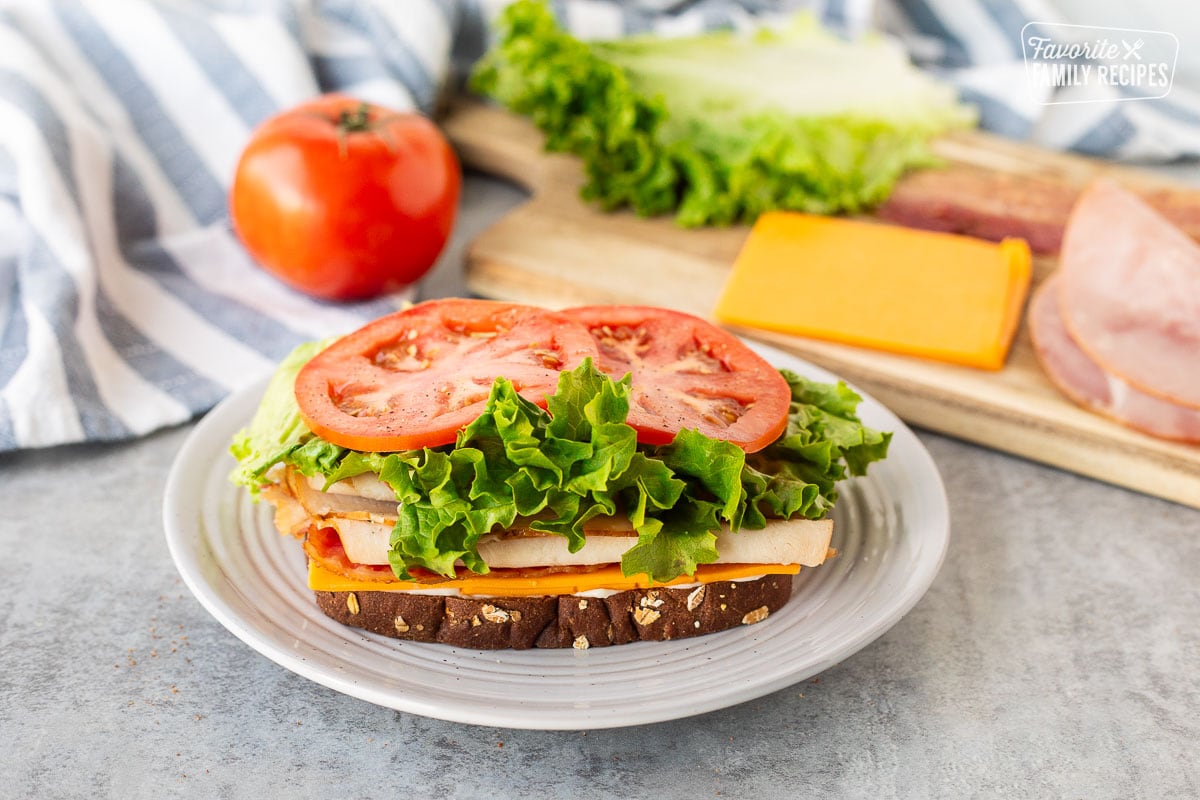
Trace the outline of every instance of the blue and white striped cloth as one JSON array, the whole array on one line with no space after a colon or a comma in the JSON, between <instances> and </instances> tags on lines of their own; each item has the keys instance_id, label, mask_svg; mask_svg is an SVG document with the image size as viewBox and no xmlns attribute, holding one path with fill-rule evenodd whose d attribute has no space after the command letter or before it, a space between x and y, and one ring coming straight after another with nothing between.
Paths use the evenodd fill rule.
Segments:
<instances>
[{"instance_id":1,"label":"blue and white striped cloth","mask_svg":"<svg viewBox=\"0 0 1200 800\"><path fill-rule=\"evenodd\" d=\"M76 442L126 439L187 420L267 371L297 342L350 329L397 306L405 294L348 306L317 302L295 293L253 266L230 231L225 196L237 157L253 127L274 112L324 91L342 91L397 108L431 108L440 89L485 48L486 22L505 0L0 0L0 451ZM741 0L651 0L622 4L596 0L560 0L553 7L574 32L595 37L650 30L672 34L748 24L757 16L808 7L829 25L851 35L878 24L901 37L919 62L954 82L982 109L984 124L1006 134L1119 157L1164 159L1198 155L1200 116L1188 102L1100 104L1058 126L1047 120L1064 107L1037 106L1025 96L1018 32L1027 19L1055 19L1037 0Z\"/></svg>"}]
</instances>

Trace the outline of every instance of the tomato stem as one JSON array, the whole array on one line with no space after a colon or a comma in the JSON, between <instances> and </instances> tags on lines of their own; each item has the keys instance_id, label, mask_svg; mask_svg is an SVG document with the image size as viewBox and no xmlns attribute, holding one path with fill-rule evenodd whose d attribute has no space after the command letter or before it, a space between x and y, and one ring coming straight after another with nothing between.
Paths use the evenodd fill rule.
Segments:
<instances>
[{"instance_id":1,"label":"tomato stem","mask_svg":"<svg viewBox=\"0 0 1200 800\"><path fill-rule=\"evenodd\" d=\"M340 132L344 134L348 133L365 132L371 130L370 107L366 102L362 102L355 108L351 110L344 110L340 112L337 123Z\"/></svg>"}]
</instances>

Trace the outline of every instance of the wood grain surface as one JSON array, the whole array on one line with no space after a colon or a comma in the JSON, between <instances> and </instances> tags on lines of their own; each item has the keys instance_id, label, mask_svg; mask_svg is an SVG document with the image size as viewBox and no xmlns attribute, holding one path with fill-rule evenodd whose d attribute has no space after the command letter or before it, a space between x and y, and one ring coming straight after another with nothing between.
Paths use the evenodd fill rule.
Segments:
<instances>
[{"instance_id":1,"label":"wood grain surface","mask_svg":"<svg viewBox=\"0 0 1200 800\"><path fill-rule=\"evenodd\" d=\"M589 303L639 303L670 307L709 318L726 276L749 230L744 227L692 230L679 229L669 218L643 219L628 213L601 213L578 198L583 175L575 158L541 152L541 135L525 120L490 106L469 102L456 105L443 123L466 165L513 181L530 191L532 198L477 237L467 252L467 285L472 292L487 297L557 307ZM1084 410L1067 401L1045 378L1036 359L1027 330L1022 325L1004 370L991 372L747 328L738 333L772 344L833 371L876 397L911 424L1191 506L1200 507L1200 447L1151 438ZM1102 172L1139 187L1162 184L1162 179L1074 156L1045 151L971 131L937 141L935 150L946 160L1013 174L1056 177L1080 184ZM1035 257L1034 286L1057 266L1053 258Z\"/></svg>"}]
</instances>

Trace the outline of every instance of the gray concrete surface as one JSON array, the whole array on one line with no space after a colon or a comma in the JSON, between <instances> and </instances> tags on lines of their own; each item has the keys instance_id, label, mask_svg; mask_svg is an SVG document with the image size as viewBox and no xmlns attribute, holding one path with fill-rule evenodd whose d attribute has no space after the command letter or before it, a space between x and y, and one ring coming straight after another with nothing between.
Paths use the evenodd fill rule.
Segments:
<instances>
[{"instance_id":1,"label":"gray concrete surface","mask_svg":"<svg viewBox=\"0 0 1200 800\"><path fill-rule=\"evenodd\" d=\"M168 555L160 516L165 474L190 425L122 445L72 447L0 457L0 741L0 798L526 797L735 798L1196 798L1200 791L1200 512L935 435L921 433L947 483L954 529L947 559L931 590L903 620L876 642L818 677L746 704L701 716L629 729L563 732L514 731L442 722L378 708L297 677L248 648L211 618L186 591ZM427 288L430 295L461 291L461 243L520 196L496 182L469 180L460 234Z\"/></svg>"}]
</instances>

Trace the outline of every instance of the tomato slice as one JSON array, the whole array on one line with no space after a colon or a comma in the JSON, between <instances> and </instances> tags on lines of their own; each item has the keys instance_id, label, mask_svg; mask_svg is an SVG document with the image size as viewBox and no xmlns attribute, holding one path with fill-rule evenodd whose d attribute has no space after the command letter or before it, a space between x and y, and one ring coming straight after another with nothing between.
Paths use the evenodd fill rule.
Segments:
<instances>
[{"instance_id":1,"label":"tomato slice","mask_svg":"<svg viewBox=\"0 0 1200 800\"><path fill-rule=\"evenodd\" d=\"M598 346L584 327L556 313L524 305L458 298L425 302L381 318L340 339L312 359L297 375L295 393L301 416L312 431L330 442L359 451L388 452L453 443L459 430L481 415L495 377L504 376L525 398L544 407L547 395L555 392L560 371L576 368L586 357L597 358Z\"/></svg>"},{"instance_id":2,"label":"tomato slice","mask_svg":"<svg viewBox=\"0 0 1200 800\"><path fill-rule=\"evenodd\" d=\"M562 314L583 324L595 339L600 351L599 369L617 378L632 372L629 424L637 430L639 441L649 444L669 444L681 428L693 428L710 437L729 441L752 453L777 440L786 427L791 396L790 387L778 371L735 336L695 316L660 308L637 306L589 306L563 310Z\"/></svg>"}]
</instances>

